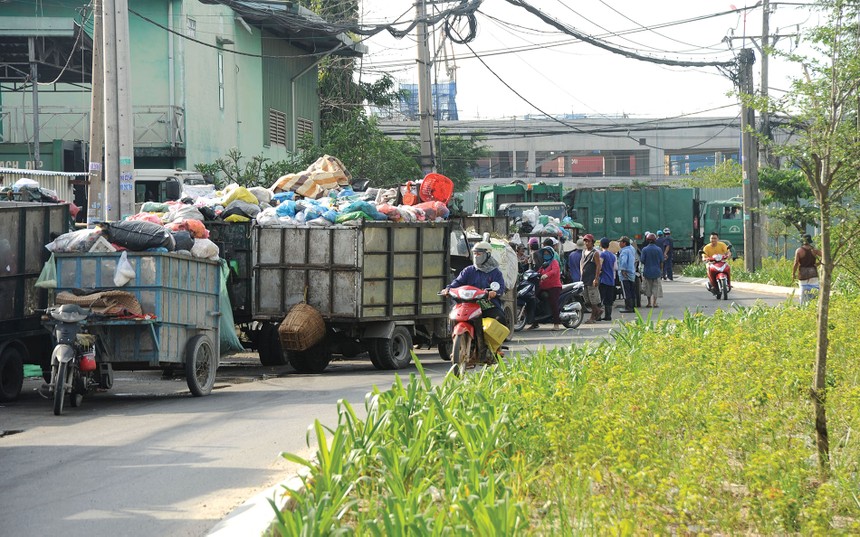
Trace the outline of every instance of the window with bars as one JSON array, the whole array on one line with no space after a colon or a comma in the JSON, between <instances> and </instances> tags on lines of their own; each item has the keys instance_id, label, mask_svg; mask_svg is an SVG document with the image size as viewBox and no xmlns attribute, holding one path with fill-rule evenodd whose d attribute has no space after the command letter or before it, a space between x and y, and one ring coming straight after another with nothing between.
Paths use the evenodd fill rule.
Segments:
<instances>
[{"instance_id":1,"label":"window with bars","mask_svg":"<svg viewBox=\"0 0 860 537\"><path fill-rule=\"evenodd\" d=\"M297 120L297 142L301 141L306 135L313 136L313 130L314 124L311 120L304 118L299 117Z\"/></svg>"},{"instance_id":2,"label":"window with bars","mask_svg":"<svg viewBox=\"0 0 860 537\"><path fill-rule=\"evenodd\" d=\"M287 126L286 115L285 113L275 109L269 109L269 141L270 145L282 145L286 147L287 143Z\"/></svg>"}]
</instances>

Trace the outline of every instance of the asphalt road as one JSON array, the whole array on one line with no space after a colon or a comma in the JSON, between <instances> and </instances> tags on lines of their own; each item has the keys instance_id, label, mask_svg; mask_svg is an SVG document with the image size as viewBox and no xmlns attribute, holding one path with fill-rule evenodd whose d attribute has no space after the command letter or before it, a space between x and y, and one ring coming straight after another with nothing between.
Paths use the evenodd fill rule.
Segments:
<instances>
[{"instance_id":1,"label":"asphalt road","mask_svg":"<svg viewBox=\"0 0 860 537\"><path fill-rule=\"evenodd\" d=\"M323 375L301 375L288 367L261 367L254 354L224 358L211 397L191 398L183 378L162 380L159 372L117 372L113 390L88 396L80 408L68 408L62 417L53 416L50 403L35 392L41 380L27 380L20 400L0 407L0 534L9 535L55 534L67 537L101 535L148 536L202 536L238 505L256 493L282 480L295 469L277 455L282 451L305 452L307 427L317 418L329 425L336 423L336 402L343 398L360 410L366 393L375 385L384 389L392 384L395 372L375 370L367 357L333 362ZM727 303L713 299L699 284L677 281L666 283L660 309L640 309L642 316L680 317L687 308L711 314L716 308L751 305L760 300L772 305L786 300L784 296L735 289ZM613 326L636 315L614 313L615 322L584 325L576 330L550 331L548 326L515 334L508 353L575 344L608 335ZM432 379L441 379L449 367L434 350L418 350L418 355ZM397 372L404 376L416 370L412 367Z\"/></svg>"}]
</instances>

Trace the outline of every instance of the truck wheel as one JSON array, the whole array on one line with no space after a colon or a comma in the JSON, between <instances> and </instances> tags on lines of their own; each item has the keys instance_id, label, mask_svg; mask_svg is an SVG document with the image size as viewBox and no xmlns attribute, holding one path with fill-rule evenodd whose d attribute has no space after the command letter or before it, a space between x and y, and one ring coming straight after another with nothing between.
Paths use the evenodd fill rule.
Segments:
<instances>
[{"instance_id":1,"label":"truck wheel","mask_svg":"<svg viewBox=\"0 0 860 537\"><path fill-rule=\"evenodd\" d=\"M437 347L440 358L445 361L451 361L452 354L452 344L451 340L447 339L443 339L438 343Z\"/></svg>"},{"instance_id":2,"label":"truck wheel","mask_svg":"<svg viewBox=\"0 0 860 537\"><path fill-rule=\"evenodd\" d=\"M516 324L518 321L517 314L518 308L514 305L506 305L505 310L506 321L506 325L509 331L506 337L505 341L508 341L512 339Z\"/></svg>"},{"instance_id":3,"label":"truck wheel","mask_svg":"<svg viewBox=\"0 0 860 537\"><path fill-rule=\"evenodd\" d=\"M18 349L10 345L5 348L0 355L0 402L6 402L15 400L19 396L23 383L23 357Z\"/></svg>"},{"instance_id":4,"label":"truck wheel","mask_svg":"<svg viewBox=\"0 0 860 537\"><path fill-rule=\"evenodd\" d=\"M287 357L290 365L300 373L321 373L324 371L331 360L331 353L324 340L303 351L287 351Z\"/></svg>"},{"instance_id":5,"label":"truck wheel","mask_svg":"<svg viewBox=\"0 0 860 537\"><path fill-rule=\"evenodd\" d=\"M390 338L380 338L375 341L376 353L377 358L384 369L401 369L409 365L412 359L412 354L413 344L410 332L404 326L396 326Z\"/></svg>"},{"instance_id":6,"label":"truck wheel","mask_svg":"<svg viewBox=\"0 0 860 537\"><path fill-rule=\"evenodd\" d=\"M186 346L185 363L186 381L192 395L198 397L208 395L214 386L218 360L212 345L208 337L204 335L198 335L190 339Z\"/></svg>"},{"instance_id":7,"label":"truck wheel","mask_svg":"<svg viewBox=\"0 0 860 537\"><path fill-rule=\"evenodd\" d=\"M263 323L257 335L258 352L261 364L265 366L278 366L287 364L287 359L281 345L277 325L270 323Z\"/></svg>"}]
</instances>

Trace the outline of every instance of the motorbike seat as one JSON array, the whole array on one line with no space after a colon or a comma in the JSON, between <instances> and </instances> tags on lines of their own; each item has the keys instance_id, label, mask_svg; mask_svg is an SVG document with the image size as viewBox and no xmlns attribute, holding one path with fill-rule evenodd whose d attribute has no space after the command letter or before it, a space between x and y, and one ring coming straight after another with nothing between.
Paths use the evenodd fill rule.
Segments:
<instances>
[{"instance_id":1,"label":"motorbike seat","mask_svg":"<svg viewBox=\"0 0 860 537\"><path fill-rule=\"evenodd\" d=\"M50 309L50 314L53 319L62 322L74 323L83 321L90 315L91 311L90 309L82 307L76 304L64 304Z\"/></svg>"},{"instance_id":2,"label":"motorbike seat","mask_svg":"<svg viewBox=\"0 0 860 537\"><path fill-rule=\"evenodd\" d=\"M566 284L563 284L561 288L561 292L563 293L572 291L576 286L576 283L570 283Z\"/></svg>"}]
</instances>

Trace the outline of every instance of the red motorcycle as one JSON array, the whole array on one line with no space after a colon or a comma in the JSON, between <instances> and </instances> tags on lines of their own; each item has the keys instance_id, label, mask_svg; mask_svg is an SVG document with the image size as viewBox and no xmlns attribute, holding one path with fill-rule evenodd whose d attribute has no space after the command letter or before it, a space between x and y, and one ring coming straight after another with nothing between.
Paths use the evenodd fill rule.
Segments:
<instances>
[{"instance_id":1,"label":"red motorcycle","mask_svg":"<svg viewBox=\"0 0 860 537\"><path fill-rule=\"evenodd\" d=\"M453 298L455 304L450 313L449 317L454 323L452 331L452 346L451 359L453 363L452 370L456 375L462 375L467 367L481 362L488 350L485 338L476 338L477 324L480 322L484 333L482 310L479 300L488 299L489 291L497 291L501 287L494 281L487 290L471 286L464 286L448 289L448 295ZM492 319L495 323L502 324Z\"/></svg>"},{"instance_id":2,"label":"red motorcycle","mask_svg":"<svg viewBox=\"0 0 860 537\"><path fill-rule=\"evenodd\" d=\"M706 285L709 291L718 299L727 300L730 287L728 282L731 271L727 256L720 254L716 254L711 257L707 258L707 267L709 279ZM711 285L711 276L716 283L716 286Z\"/></svg>"}]
</instances>

